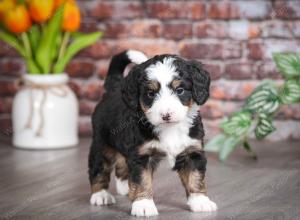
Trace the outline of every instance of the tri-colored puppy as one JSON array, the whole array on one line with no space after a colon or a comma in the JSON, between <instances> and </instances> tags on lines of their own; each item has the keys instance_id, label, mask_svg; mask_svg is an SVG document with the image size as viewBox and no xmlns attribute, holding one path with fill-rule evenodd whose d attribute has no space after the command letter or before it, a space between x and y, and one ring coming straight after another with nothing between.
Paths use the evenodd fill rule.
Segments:
<instances>
[{"instance_id":1,"label":"tri-colored puppy","mask_svg":"<svg viewBox=\"0 0 300 220\"><path fill-rule=\"evenodd\" d=\"M123 195L129 194L129 198L133 201L132 205L131 214L137 216L150 216L159 215L153 200L152 181L153 173L159 162L163 157L167 156L173 169L178 173L187 195L187 203L192 211L213 211L217 209L217 205L207 197L204 180L207 161L203 149L203 143L204 131L199 111L199 106L205 103L209 96L210 77L199 62L186 60L174 55L159 55L148 60L144 54L138 51L130 50L114 56L111 61L105 86L106 92L102 100L97 106L92 117L93 131L93 139L89 156L89 177L91 185L92 195L89 202L94 205L106 205L115 203L115 199L108 191L111 171L115 168L117 192ZM123 76L123 71L130 62L136 64L125 78Z\"/></svg>"}]
</instances>

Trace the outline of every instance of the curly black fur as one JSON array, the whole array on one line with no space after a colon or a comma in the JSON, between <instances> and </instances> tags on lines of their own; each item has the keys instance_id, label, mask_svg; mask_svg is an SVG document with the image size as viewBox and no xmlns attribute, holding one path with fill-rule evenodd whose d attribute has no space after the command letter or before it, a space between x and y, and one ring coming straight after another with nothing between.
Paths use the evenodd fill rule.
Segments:
<instances>
[{"instance_id":1,"label":"curly black fur","mask_svg":"<svg viewBox=\"0 0 300 220\"><path fill-rule=\"evenodd\" d=\"M187 169L192 171L197 170L205 174L207 161L204 151L192 146L188 148L183 152L181 153L176 157L175 167L174 165L173 170L180 171L184 169Z\"/></svg>"}]
</instances>

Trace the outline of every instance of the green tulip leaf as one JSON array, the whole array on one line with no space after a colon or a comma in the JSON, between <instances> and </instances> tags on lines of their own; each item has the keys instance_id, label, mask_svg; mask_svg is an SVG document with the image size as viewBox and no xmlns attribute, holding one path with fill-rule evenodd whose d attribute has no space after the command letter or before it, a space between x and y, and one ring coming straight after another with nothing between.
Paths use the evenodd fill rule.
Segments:
<instances>
[{"instance_id":1,"label":"green tulip leaf","mask_svg":"<svg viewBox=\"0 0 300 220\"><path fill-rule=\"evenodd\" d=\"M61 6L56 12L49 22L45 27L42 34L41 40L38 47L36 51L36 58L37 62L41 68L42 69L42 73L50 73L51 71L51 66L54 60L53 59L53 53L56 53L52 51L57 49L56 44L57 35L60 33L61 23L62 25L63 10L63 6Z\"/></svg>"},{"instance_id":2,"label":"green tulip leaf","mask_svg":"<svg viewBox=\"0 0 300 220\"><path fill-rule=\"evenodd\" d=\"M96 42L102 36L102 32L93 32L95 33L85 34L81 34L76 36L73 41L68 47L62 59L59 59L55 66L54 67L54 72L57 73L63 72L66 66L71 59L81 50L91 45Z\"/></svg>"}]
</instances>

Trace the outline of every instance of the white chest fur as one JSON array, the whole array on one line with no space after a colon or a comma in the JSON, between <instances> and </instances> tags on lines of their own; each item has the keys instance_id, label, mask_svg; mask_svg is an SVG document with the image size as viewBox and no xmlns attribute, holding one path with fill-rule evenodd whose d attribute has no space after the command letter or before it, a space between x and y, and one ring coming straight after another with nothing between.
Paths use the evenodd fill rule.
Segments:
<instances>
[{"instance_id":1,"label":"white chest fur","mask_svg":"<svg viewBox=\"0 0 300 220\"><path fill-rule=\"evenodd\" d=\"M187 147L192 146L198 146L200 145L200 141L196 139L191 138L189 135L190 127L193 126L192 123L192 118L188 118L188 119L183 121L183 122L175 124L167 124L160 127L155 130L157 132L159 140L158 141L154 141L148 142L145 146L145 147L156 148L167 153L171 166L174 166L176 156L185 150Z\"/></svg>"}]
</instances>

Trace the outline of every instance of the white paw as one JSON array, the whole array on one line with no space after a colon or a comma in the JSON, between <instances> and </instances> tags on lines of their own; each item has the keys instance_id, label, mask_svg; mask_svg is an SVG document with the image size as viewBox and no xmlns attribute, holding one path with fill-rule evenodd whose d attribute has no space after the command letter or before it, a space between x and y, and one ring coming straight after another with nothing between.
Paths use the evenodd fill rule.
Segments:
<instances>
[{"instance_id":1,"label":"white paw","mask_svg":"<svg viewBox=\"0 0 300 220\"><path fill-rule=\"evenodd\" d=\"M132 204L131 215L139 217L145 216L148 217L153 216L157 216L158 214L158 212L153 200L151 199L142 199L140 200L134 201Z\"/></svg>"},{"instance_id":2,"label":"white paw","mask_svg":"<svg viewBox=\"0 0 300 220\"><path fill-rule=\"evenodd\" d=\"M106 205L113 204L116 202L114 197L108 192L106 190L102 190L96 193L93 193L90 199L90 204L94 205L98 205L98 206L102 205Z\"/></svg>"},{"instance_id":3,"label":"white paw","mask_svg":"<svg viewBox=\"0 0 300 220\"><path fill-rule=\"evenodd\" d=\"M122 180L118 178L116 178L116 189L118 194L123 195L127 195L129 191L128 180Z\"/></svg>"},{"instance_id":4,"label":"white paw","mask_svg":"<svg viewBox=\"0 0 300 220\"><path fill-rule=\"evenodd\" d=\"M188 201L187 203L190 207L191 211L196 212L211 212L217 210L217 205L206 196L202 194L199 194L193 193L188 197Z\"/></svg>"}]
</instances>

